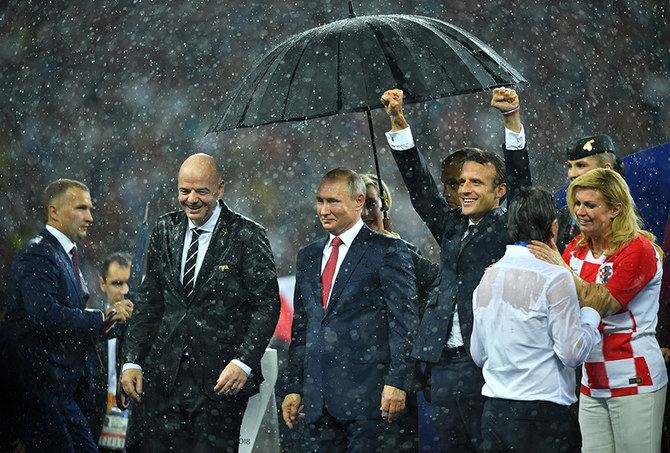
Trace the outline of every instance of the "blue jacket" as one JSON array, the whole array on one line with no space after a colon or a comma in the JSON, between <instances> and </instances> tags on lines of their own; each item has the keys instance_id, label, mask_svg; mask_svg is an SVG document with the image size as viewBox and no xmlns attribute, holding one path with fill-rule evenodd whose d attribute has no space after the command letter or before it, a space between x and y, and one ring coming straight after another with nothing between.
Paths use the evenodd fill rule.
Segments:
<instances>
[{"instance_id":1,"label":"blue jacket","mask_svg":"<svg viewBox=\"0 0 670 453\"><path fill-rule=\"evenodd\" d=\"M468 355L472 328L472 294L488 266L500 259L510 241L507 229L507 212L501 208L496 208L487 213L477 226L476 232L462 241L468 226L468 217L463 215L460 208L451 210L442 195L429 170L425 160L417 148L392 152L408 190L412 204L435 238L441 249L439 275L420 324L411 355L419 360L427 362L439 362L450 332L454 304L457 304L461 332ZM517 188L532 185L527 150L511 151L504 149L506 169L507 198L511 200Z\"/></svg>"},{"instance_id":2,"label":"blue jacket","mask_svg":"<svg viewBox=\"0 0 670 453\"><path fill-rule=\"evenodd\" d=\"M86 301L89 295L82 277L83 291L80 285L70 258L56 238L45 229L41 233L22 247L12 264L9 277L9 292L6 317L0 327L0 347L7 362L2 366L13 367L19 390L27 397L46 404L74 397L79 385L85 391L90 392L91 361L89 355L93 347L95 338L99 337L103 318L100 311L86 311Z\"/></svg>"},{"instance_id":3,"label":"blue jacket","mask_svg":"<svg viewBox=\"0 0 670 453\"><path fill-rule=\"evenodd\" d=\"M411 344L418 321L418 306L412 260L404 242L372 231L364 225L351 245L336 277L327 309L324 314L321 293L321 261L326 238L311 244L299 251L297 265L292 340L289 351L289 377L288 392L301 394L307 423L317 420L325 407L332 416L343 420L380 419L381 396L384 384L408 390L412 385L415 362L410 356Z\"/></svg>"}]
</instances>

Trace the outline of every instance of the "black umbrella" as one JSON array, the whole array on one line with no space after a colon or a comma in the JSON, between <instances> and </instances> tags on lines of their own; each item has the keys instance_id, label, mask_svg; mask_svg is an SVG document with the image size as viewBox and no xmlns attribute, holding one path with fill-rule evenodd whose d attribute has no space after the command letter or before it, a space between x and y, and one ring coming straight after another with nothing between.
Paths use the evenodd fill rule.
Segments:
<instances>
[{"instance_id":1,"label":"black umbrella","mask_svg":"<svg viewBox=\"0 0 670 453\"><path fill-rule=\"evenodd\" d=\"M343 113L366 111L377 173L381 182L370 109L382 107L380 96L386 89L399 88L404 91L404 103L414 103L438 98L482 91L495 87L512 85L527 81L490 47L469 33L453 25L433 18L409 15L376 15L356 17L349 0L350 17L297 34L275 47L244 75L227 97L214 124L209 128L208 133L288 121L304 120ZM382 187L379 187L385 219L386 209Z\"/></svg>"}]
</instances>

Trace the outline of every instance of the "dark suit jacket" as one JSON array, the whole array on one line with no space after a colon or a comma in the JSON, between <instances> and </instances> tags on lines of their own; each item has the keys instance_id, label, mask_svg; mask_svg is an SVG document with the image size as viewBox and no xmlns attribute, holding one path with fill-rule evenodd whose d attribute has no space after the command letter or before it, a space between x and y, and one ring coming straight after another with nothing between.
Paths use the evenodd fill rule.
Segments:
<instances>
[{"instance_id":1,"label":"dark suit jacket","mask_svg":"<svg viewBox=\"0 0 670 453\"><path fill-rule=\"evenodd\" d=\"M220 399L213 389L222 370L233 359L238 359L253 369L243 392L249 394L257 393L261 378L260 361L273 334L279 316L280 304L277 277L270 245L263 227L247 218L232 211L220 200L222 208L190 299L186 297L180 278L183 244L188 220L183 210L172 212L159 218L150 238L147 259L147 274L138 294L123 351L125 361L143 365L152 346L152 374L158 387L167 395L173 387L184 348L188 346L191 368L204 393L213 399Z\"/></svg>"},{"instance_id":2,"label":"dark suit jacket","mask_svg":"<svg viewBox=\"0 0 670 453\"><path fill-rule=\"evenodd\" d=\"M97 357L92 357L92 377L93 405L85 413L95 441L98 442L105 420L108 397L108 376L109 368L108 360L109 356L108 339L113 338L117 338L116 347L116 355L117 381L120 377L120 372L119 365L122 360L120 356L121 352L121 344L127 330L127 323L116 327L111 334L104 338L99 340L97 344L97 349L102 365L98 361ZM107 308L106 301L102 306Z\"/></svg>"},{"instance_id":3,"label":"dark suit jacket","mask_svg":"<svg viewBox=\"0 0 670 453\"><path fill-rule=\"evenodd\" d=\"M321 293L321 266L323 250L327 242L327 237L301 249L298 255L291 345L289 351L289 393L302 394L307 423L317 420L325 407L332 416L345 420L373 419L380 418L381 395L384 384L407 390L411 387L415 362L410 357L411 343L418 320L418 308L413 267L409 252L404 242L370 230L367 226L363 226L347 253L334 282L328 307L324 314Z\"/></svg>"},{"instance_id":4,"label":"dark suit jacket","mask_svg":"<svg viewBox=\"0 0 670 453\"><path fill-rule=\"evenodd\" d=\"M507 213L501 208L492 209L478 224L476 233L471 235L461 244L461 240L468 226L468 219L459 209L451 210L442 195L429 170L425 160L416 147L405 151L393 151L394 157L408 189L414 208L424 221L441 247L439 275L420 325L411 355L421 361L432 362L439 361L449 335L453 308L457 303L460 326L466 349L469 353L470 338L472 331L472 294L487 267L501 258L509 241L507 229ZM526 149L518 151L504 151L507 177L507 196L510 200L516 188L532 184Z\"/></svg>"},{"instance_id":5,"label":"dark suit jacket","mask_svg":"<svg viewBox=\"0 0 670 453\"><path fill-rule=\"evenodd\" d=\"M11 370L11 374L8 378L32 404L59 405L76 397L90 398L90 352L93 346L93 340L99 336L103 318L100 311L85 311L88 292L82 277L83 291L79 284L71 259L55 237L44 228L40 234L22 247L11 266L9 281L8 311L0 330L0 347L3 359L3 368Z\"/></svg>"}]
</instances>

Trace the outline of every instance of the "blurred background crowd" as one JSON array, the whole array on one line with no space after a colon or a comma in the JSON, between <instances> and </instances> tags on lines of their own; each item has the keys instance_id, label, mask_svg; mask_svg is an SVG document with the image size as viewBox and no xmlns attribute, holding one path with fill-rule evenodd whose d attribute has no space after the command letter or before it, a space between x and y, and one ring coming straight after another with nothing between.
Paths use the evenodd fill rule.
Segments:
<instances>
[{"instance_id":1,"label":"blurred background crowd","mask_svg":"<svg viewBox=\"0 0 670 453\"><path fill-rule=\"evenodd\" d=\"M95 263L114 250L132 251L147 201L151 202L150 223L163 213L176 208L176 181L179 164L193 152L212 154L222 166L226 184L224 199L233 208L267 227L280 276L293 274L297 250L323 234L315 212L315 189L325 171L341 165L365 173L374 171L366 117L358 114L205 135L222 100L247 69L273 47L295 33L349 16L346 1L221 1L157 2L134 0L85 2L24 0L8 2L0 15L0 208L4 226L0 230L0 301L4 302L9 264L20 247L43 227L40 194L48 183L63 176L84 181L90 187L95 207L94 224L83 247L90 289L97 290ZM497 0L480 2L422 0L403 2L353 1L357 14L410 14L434 17L463 28L487 43L530 82L518 88L536 185L554 190L566 185L565 145L572 136L607 133L615 140L619 157L670 141L670 33L667 3L662 0L554 1ZM441 160L453 150L467 144L497 151L504 138L500 113L489 108L490 92L449 98L405 107L417 141L438 179ZM390 127L383 109L372 111L383 175L393 195L392 228L436 261L437 245L412 209L382 134Z\"/></svg>"}]
</instances>

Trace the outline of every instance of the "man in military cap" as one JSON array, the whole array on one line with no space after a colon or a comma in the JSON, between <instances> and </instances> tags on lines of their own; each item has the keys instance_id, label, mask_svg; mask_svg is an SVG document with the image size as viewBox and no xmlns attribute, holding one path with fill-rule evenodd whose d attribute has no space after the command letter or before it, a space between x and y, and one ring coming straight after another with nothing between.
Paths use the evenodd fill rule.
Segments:
<instances>
[{"instance_id":1,"label":"man in military cap","mask_svg":"<svg viewBox=\"0 0 670 453\"><path fill-rule=\"evenodd\" d=\"M568 171L568 176L571 181L595 168L609 168L616 171L623 177L625 172L625 164L616 156L613 139L607 135L601 134L581 137L571 140L566 147ZM559 210L558 219L558 235L556 244L561 254L574 237L580 233L580 228L571 216L568 206L564 206Z\"/></svg>"}]
</instances>

